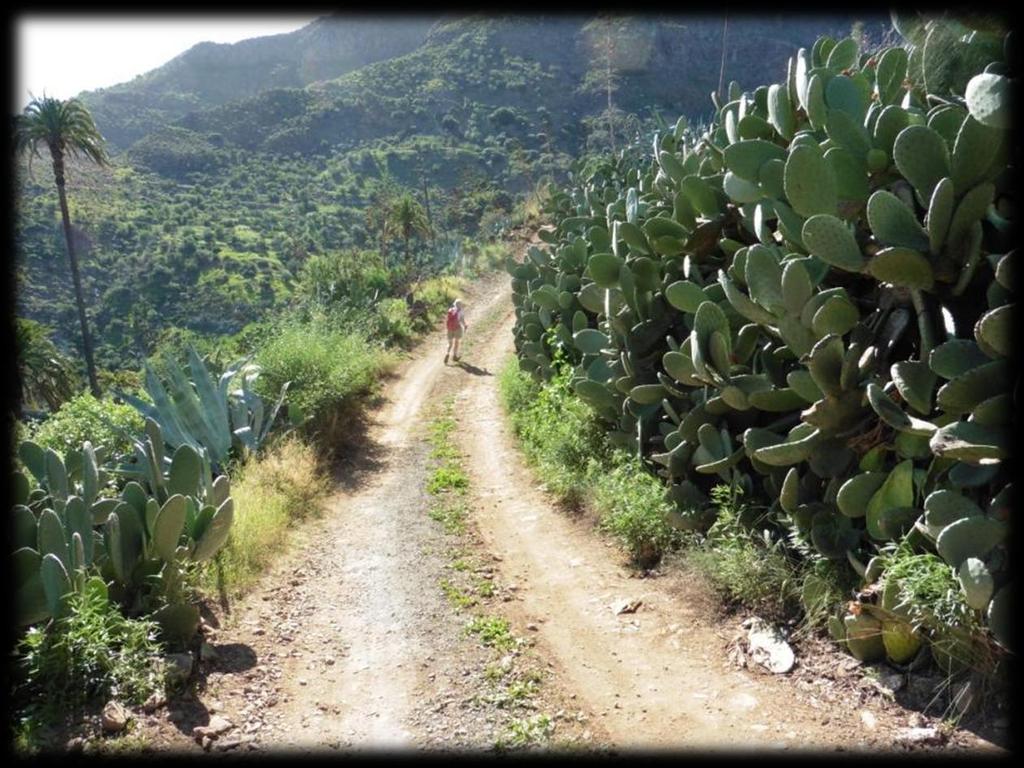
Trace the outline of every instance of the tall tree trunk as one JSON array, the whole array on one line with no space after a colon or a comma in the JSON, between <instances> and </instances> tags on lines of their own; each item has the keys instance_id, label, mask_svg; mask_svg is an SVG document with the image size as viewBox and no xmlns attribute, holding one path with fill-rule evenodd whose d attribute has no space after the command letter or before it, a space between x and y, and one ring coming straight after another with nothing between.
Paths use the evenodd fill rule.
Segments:
<instances>
[{"instance_id":1,"label":"tall tree trunk","mask_svg":"<svg viewBox=\"0 0 1024 768\"><path fill-rule=\"evenodd\" d=\"M612 59L614 52L614 43L612 38L610 21L607 28L606 49L606 79L608 119L609 135L612 153L614 154L616 149L614 135L612 91L613 93L612 64Z\"/></svg>"},{"instance_id":2,"label":"tall tree trunk","mask_svg":"<svg viewBox=\"0 0 1024 768\"><path fill-rule=\"evenodd\" d=\"M431 212L428 189L425 176L421 174L421 183L424 200L425 213L426 213L429 232L431 243L431 247L436 253L436 243L435 234Z\"/></svg>"},{"instance_id":3,"label":"tall tree trunk","mask_svg":"<svg viewBox=\"0 0 1024 768\"><path fill-rule=\"evenodd\" d=\"M89 331L77 257L75 252L65 189L64 161L60 150L51 147L55 179L58 192L64 232L83 340L83 348L86 360L87 372L91 390L94 397L100 398L102 394L98 382L94 361L92 339Z\"/></svg>"},{"instance_id":4,"label":"tall tree trunk","mask_svg":"<svg viewBox=\"0 0 1024 768\"><path fill-rule=\"evenodd\" d=\"M718 96L720 103L724 104L724 97L723 92L726 51L727 16L727 15L726 14L723 24L723 31L721 48L722 52L720 70L720 76L718 88Z\"/></svg>"}]
</instances>

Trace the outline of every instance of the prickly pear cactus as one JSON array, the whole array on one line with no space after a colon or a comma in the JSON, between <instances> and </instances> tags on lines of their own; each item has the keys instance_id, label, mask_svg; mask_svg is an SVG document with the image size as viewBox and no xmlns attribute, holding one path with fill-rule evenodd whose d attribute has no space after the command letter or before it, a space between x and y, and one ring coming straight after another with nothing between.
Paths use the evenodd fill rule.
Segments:
<instances>
[{"instance_id":1,"label":"prickly pear cactus","mask_svg":"<svg viewBox=\"0 0 1024 768\"><path fill-rule=\"evenodd\" d=\"M130 470L145 483L127 482L119 498L99 498L98 491L106 484L101 455L86 441L81 452L69 452L67 460L26 440L19 445L18 456L39 485L34 488L26 475L14 473L15 502L13 531L16 619L21 627L62 615L68 593L84 590L96 573L111 587L108 595L134 614L159 603L156 619L168 628L168 637L181 639L184 627L196 625L180 619L192 616L196 609L177 600L186 561L208 561L226 542L233 519L233 504L226 476L211 477L209 460L186 444L166 457L163 452L165 441L157 423L149 419L145 439L136 443L142 469Z\"/></svg>"},{"instance_id":2,"label":"prickly pear cactus","mask_svg":"<svg viewBox=\"0 0 1024 768\"><path fill-rule=\"evenodd\" d=\"M523 262L508 261L516 313L515 344L521 369L544 381L558 365L572 365L571 387L606 425L611 441L644 457L664 476L676 526L703 529L714 519L706 499L712 486L725 480L772 504L774 524L822 556L842 563L867 562L889 542L908 540L918 548L936 550L956 570L968 603L983 614L996 641L1007 645L1008 565L1005 529L1009 507L1008 434L1011 410L1010 321L1014 299L1009 112L1007 35L944 17L916 23L895 17L904 45L863 53L855 40L822 39L790 60L785 81L748 91L734 86L707 126L689 126L685 119L610 158L576 163L567 189L551 189L546 211L549 223ZM863 654L878 654L884 636L902 658L918 639L894 622L865 641L863 619L849 637Z\"/></svg>"}]
</instances>

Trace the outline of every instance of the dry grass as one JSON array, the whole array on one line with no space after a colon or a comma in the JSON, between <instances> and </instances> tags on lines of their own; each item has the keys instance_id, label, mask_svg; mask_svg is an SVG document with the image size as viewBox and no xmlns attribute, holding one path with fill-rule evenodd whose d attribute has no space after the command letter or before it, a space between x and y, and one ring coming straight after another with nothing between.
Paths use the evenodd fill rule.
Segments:
<instances>
[{"instance_id":1,"label":"dry grass","mask_svg":"<svg viewBox=\"0 0 1024 768\"><path fill-rule=\"evenodd\" d=\"M207 569L203 576L203 587L220 590L235 598L249 589L279 553L293 523L319 513L322 501L331 488L329 475L322 459L312 445L293 434L282 439L263 455L246 463L232 482L235 515L228 543L218 556L212 568Z\"/></svg>"}]
</instances>

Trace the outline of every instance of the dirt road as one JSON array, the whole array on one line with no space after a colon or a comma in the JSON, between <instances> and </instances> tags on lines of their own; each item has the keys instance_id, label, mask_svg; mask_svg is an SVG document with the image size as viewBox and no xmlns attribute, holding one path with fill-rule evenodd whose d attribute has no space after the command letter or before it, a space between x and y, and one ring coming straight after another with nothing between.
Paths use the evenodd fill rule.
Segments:
<instances>
[{"instance_id":1,"label":"dirt road","mask_svg":"<svg viewBox=\"0 0 1024 768\"><path fill-rule=\"evenodd\" d=\"M739 623L716 616L704 594L680 572L643 580L621 562L621 555L583 519L571 519L550 503L520 459L501 413L496 376L511 350L511 309L506 278L498 277L468 296L469 333L462 366L444 366L441 334L425 342L385 389L382 406L369 415L365 439L321 519L305 525L260 587L223 619L213 643L217 658L202 665L203 685L195 696L146 721L154 740L164 749L384 749L491 748L512 727L543 716L551 744L601 748L878 750L892 747L896 733L921 720L870 691L846 701L803 681L737 669L728 659L728 644ZM441 402L452 399L469 487L468 534L456 540L428 513L434 500L425 489L433 466L424 426ZM493 585L477 604L509 621L514 635L527 639L504 657L465 632L468 615L440 587L469 561ZM494 696L496 670L526 664L530 657L544 669L541 692L517 703L509 683ZM193 728L227 723L223 733L196 741ZM636 613L617 615L612 606L625 599L642 601ZM853 661L837 655L837 666Z\"/></svg>"}]
</instances>

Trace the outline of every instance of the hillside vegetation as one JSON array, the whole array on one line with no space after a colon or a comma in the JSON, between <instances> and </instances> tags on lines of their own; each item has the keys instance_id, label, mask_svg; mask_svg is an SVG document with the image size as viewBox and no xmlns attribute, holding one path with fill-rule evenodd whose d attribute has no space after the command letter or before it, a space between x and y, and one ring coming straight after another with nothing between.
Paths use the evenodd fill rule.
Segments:
<instances>
[{"instance_id":1,"label":"hillside vegetation","mask_svg":"<svg viewBox=\"0 0 1024 768\"><path fill-rule=\"evenodd\" d=\"M488 235L507 224L514 198L548 178L563 178L573 156L605 145L604 92L581 87L601 55L588 44L587 17L553 17L370 20L328 16L296 32L229 45L201 44L156 70L125 84L82 95L115 153L111 170L70 166L68 184L73 219L83 250L83 277L101 365L112 369L136 363L169 337L186 333L208 338L237 333L289 301L302 265L312 256L354 249L398 247L399 242L382 223L385 200L405 188L431 213L433 238L415 238L419 254L440 264L454 259L462 236ZM614 100L624 134L654 113L707 115L707 94L719 85L722 25L713 20L645 17L632 23L629 52L614 55L612 63L621 74ZM78 344L69 278L51 266L63 262L59 215L45 167L37 166L34 179L21 172L16 223L19 263L18 313L51 327L58 346L68 353ZM756 83L784 71L786 57L824 28L845 34L853 18L770 18L729 20L725 77Z\"/></svg>"}]
</instances>

